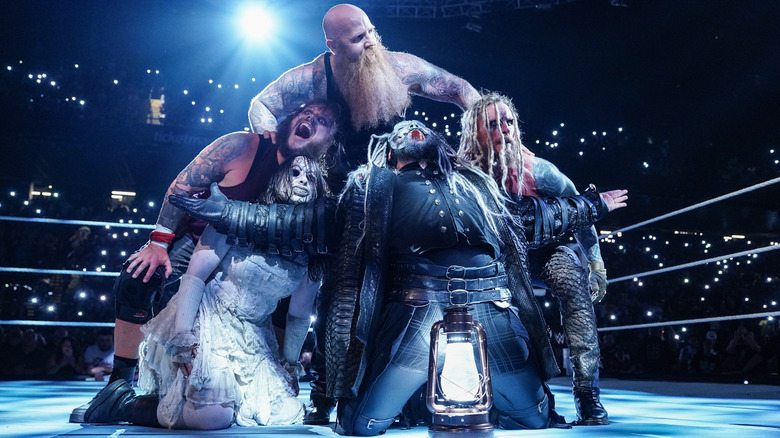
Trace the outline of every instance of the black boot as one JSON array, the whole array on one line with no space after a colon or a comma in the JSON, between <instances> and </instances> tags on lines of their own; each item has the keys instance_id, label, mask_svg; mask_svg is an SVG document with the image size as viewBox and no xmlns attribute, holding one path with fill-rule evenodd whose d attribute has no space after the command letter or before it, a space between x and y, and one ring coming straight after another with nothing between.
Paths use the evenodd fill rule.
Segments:
<instances>
[{"instance_id":1,"label":"black boot","mask_svg":"<svg viewBox=\"0 0 780 438\"><path fill-rule=\"evenodd\" d=\"M146 395L136 396L134 401L128 413L127 421L129 421L136 425L150 427L162 427L157 418L157 408L159 404L159 395L155 394L148 394Z\"/></svg>"},{"instance_id":2,"label":"black boot","mask_svg":"<svg viewBox=\"0 0 780 438\"><path fill-rule=\"evenodd\" d=\"M122 421L122 418L118 414L123 404L131 400L135 397L135 393L131 386L122 378L108 384L100 391L95 396L90 402L75 409L70 416L70 422L75 422L82 423L89 422L104 423Z\"/></svg>"},{"instance_id":3,"label":"black boot","mask_svg":"<svg viewBox=\"0 0 780 438\"><path fill-rule=\"evenodd\" d=\"M307 413L303 422L307 425L328 425L330 422L330 416L332 411L335 406L335 402L332 398L324 396L312 397L311 402L307 409Z\"/></svg>"},{"instance_id":4,"label":"black boot","mask_svg":"<svg viewBox=\"0 0 780 438\"><path fill-rule=\"evenodd\" d=\"M84 423L84 416L86 411L94 402L98 395L95 395L91 401L76 408L71 413L69 418L69 422L74 423Z\"/></svg>"},{"instance_id":5,"label":"black boot","mask_svg":"<svg viewBox=\"0 0 780 438\"><path fill-rule=\"evenodd\" d=\"M122 378L108 385L96 395L84 413L83 422L92 423L114 423L122 421L131 422L140 426L160 427L156 414L158 403L158 395L137 396L131 386Z\"/></svg>"},{"instance_id":6,"label":"black boot","mask_svg":"<svg viewBox=\"0 0 780 438\"><path fill-rule=\"evenodd\" d=\"M600 392L599 388L591 387L582 387L578 388L573 388L577 418L576 425L605 425L609 424L608 414L599 399Z\"/></svg>"},{"instance_id":7,"label":"black boot","mask_svg":"<svg viewBox=\"0 0 780 438\"><path fill-rule=\"evenodd\" d=\"M324 343L320 341L326 339L323 332L325 318L319 318L315 326L315 347L312 352L311 363L312 370L315 374L315 378L311 383L310 403L307 408L307 412L303 422L307 425L328 425L330 421L330 416L336 404L333 398L327 396L326 367L324 349ZM322 302L320 309L327 309ZM320 314L327 314L321 311Z\"/></svg>"},{"instance_id":8,"label":"black boot","mask_svg":"<svg viewBox=\"0 0 780 438\"><path fill-rule=\"evenodd\" d=\"M110 381L103 389L96 394L91 401L74 409L71 413L69 418L69 422L74 423L83 423L87 422L85 419L86 412L95 404L98 399L103 399L110 391L106 392L108 389L108 387L115 387L120 384L114 382L120 381L124 381L121 379L115 379L114 381ZM130 386L130 392L132 389ZM111 390L111 391L115 391L115 389Z\"/></svg>"}]
</instances>

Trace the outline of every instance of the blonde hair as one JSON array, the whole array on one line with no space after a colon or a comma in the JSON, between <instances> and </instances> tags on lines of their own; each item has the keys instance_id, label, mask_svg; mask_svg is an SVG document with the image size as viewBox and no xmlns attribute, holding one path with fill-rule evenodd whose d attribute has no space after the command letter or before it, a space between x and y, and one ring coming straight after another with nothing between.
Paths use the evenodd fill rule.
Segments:
<instances>
[{"instance_id":1,"label":"blonde hair","mask_svg":"<svg viewBox=\"0 0 780 438\"><path fill-rule=\"evenodd\" d=\"M460 158L471 164L480 168L492 178L500 183L501 189L505 191L510 168L516 169L518 174L518 185L522 189L523 161L521 135L519 128L514 129L511 137L512 144L508 147L503 137L501 150L498 155L491 144L480 145L478 139L480 121L485 132L490 133L488 107L493 105L498 114L497 105L502 102L509 108L517 123L517 111L510 98L495 92L483 92L478 100L471 104L463 114L461 118L461 128L462 134L458 154Z\"/></svg>"}]
</instances>

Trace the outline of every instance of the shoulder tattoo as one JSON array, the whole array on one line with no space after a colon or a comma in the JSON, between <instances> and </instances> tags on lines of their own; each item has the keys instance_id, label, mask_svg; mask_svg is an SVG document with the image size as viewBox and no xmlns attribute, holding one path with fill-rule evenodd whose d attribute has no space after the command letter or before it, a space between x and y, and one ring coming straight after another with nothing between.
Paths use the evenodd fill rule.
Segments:
<instances>
[{"instance_id":1,"label":"shoulder tattoo","mask_svg":"<svg viewBox=\"0 0 780 438\"><path fill-rule=\"evenodd\" d=\"M226 173L225 168L228 163L242 155L244 153L246 146L244 142L237 141L231 136L227 136L219 139L193 160L178 176L175 183L175 187L191 194L201 190L208 188L211 183L220 181Z\"/></svg>"}]
</instances>

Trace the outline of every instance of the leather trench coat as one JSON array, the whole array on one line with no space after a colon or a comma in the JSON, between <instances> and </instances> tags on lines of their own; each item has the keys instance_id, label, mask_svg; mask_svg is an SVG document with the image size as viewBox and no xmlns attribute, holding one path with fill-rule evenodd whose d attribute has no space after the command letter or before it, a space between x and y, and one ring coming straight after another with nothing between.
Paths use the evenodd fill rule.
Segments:
<instances>
[{"instance_id":1,"label":"leather trench coat","mask_svg":"<svg viewBox=\"0 0 780 438\"><path fill-rule=\"evenodd\" d=\"M366 370L377 322L384 303L388 261L386 248L393 205L393 190L396 174L390 169L374 166L370 174L365 165L351 174L340 200L339 208L343 222L341 245L335 259L336 281L328 313L325 345L327 366L327 395L337 397L355 397ZM512 303L519 311L520 318L529 333L529 340L537 360L542 379L546 381L560 373L550 341L549 330L533 293L527 266L527 251L530 241L533 247L547 245L573 229L589 226L606 214L607 208L597 193L587 193L581 196L541 200L534 198L513 197L505 204L511 215L498 221L502 255L508 277ZM489 177L475 168L458 168L459 172L485 194L489 189ZM498 211L498 205L488 203L488 207Z\"/></svg>"}]
</instances>

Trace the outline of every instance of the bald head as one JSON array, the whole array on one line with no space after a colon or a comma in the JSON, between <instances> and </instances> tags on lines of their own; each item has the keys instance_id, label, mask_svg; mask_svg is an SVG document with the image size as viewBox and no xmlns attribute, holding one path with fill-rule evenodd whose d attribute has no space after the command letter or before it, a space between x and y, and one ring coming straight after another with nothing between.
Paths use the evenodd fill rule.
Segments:
<instances>
[{"instance_id":1,"label":"bald head","mask_svg":"<svg viewBox=\"0 0 780 438\"><path fill-rule=\"evenodd\" d=\"M323 28L326 38L326 43L331 52L330 61L335 81L350 110L353 128L377 127L380 121L389 121L401 114L410 103L409 87L402 82L391 61L391 52L387 51L365 12L356 6L348 4L340 4L328 10L323 20Z\"/></svg>"},{"instance_id":2,"label":"bald head","mask_svg":"<svg viewBox=\"0 0 780 438\"><path fill-rule=\"evenodd\" d=\"M354 28L371 22L365 12L358 7L350 4L339 4L331 8L324 16L322 25L325 36L327 40L335 40L339 38L347 32Z\"/></svg>"}]
</instances>

